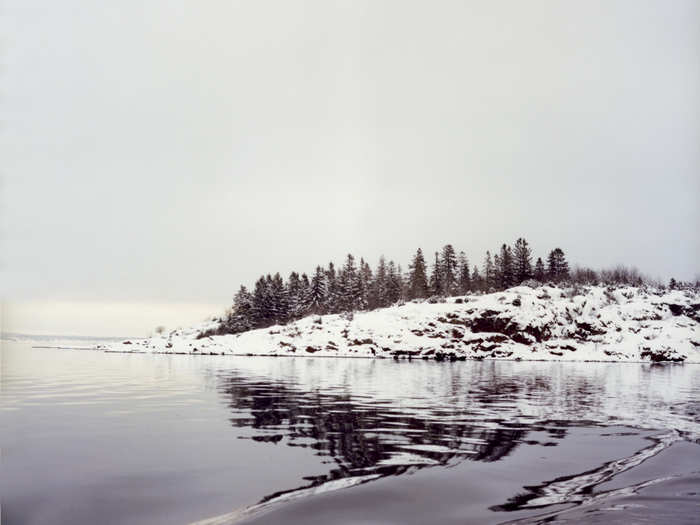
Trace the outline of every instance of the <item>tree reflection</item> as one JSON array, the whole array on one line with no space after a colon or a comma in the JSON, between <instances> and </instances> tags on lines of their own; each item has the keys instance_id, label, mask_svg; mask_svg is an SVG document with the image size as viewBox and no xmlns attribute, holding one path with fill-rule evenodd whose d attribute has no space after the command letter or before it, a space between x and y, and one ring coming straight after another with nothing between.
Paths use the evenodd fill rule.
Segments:
<instances>
[{"instance_id":1,"label":"tree reflection","mask_svg":"<svg viewBox=\"0 0 700 525\"><path fill-rule=\"evenodd\" d=\"M429 467L448 467L464 461L496 462L512 453L521 443L556 446L572 426L626 425L676 429L686 440L697 438L697 404L677 395L668 395L669 390L686 388L683 383L693 384L696 374L682 374L676 369L624 368L619 365L532 363L422 363L402 364L333 360L247 361L236 369L219 371L215 379L220 395L231 411L231 424L249 432L248 437L264 446L281 445L309 448L332 464L326 474L304 477L301 486L266 496L259 503L244 510L246 514L283 501L409 473ZM638 459L659 451L655 446L628 459L608 463L596 469L528 487L491 510L506 511L536 507L578 498L610 475L631 467Z\"/></svg>"},{"instance_id":2,"label":"tree reflection","mask_svg":"<svg viewBox=\"0 0 700 525\"><path fill-rule=\"evenodd\" d=\"M413 406L404 402L392 402L351 395L342 391L305 391L285 383L248 378L230 371L219 376L219 389L234 415L230 420L233 426L253 430L249 438L256 441L273 444L284 443L289 446L313 448L320 456L330 458L335 465L327 474L303 478L310 482L300 488L270 495L261 501L275 499L286 493L319 486L343 478L374 479L408 473L430 466L446 466L466 460L490 462L499 460L512 452L531 430L547 430L550 438L564 438L566 422L554 421L528 425L510 418L510 413L499 414L498 405L487 409L492 417L484 417L484 409L499 399L519 396L525 387L522 381L507 380L494 382L480 388L478 392L453 392L453 394L468 394L467 399L449 406Z\"/></svg>"}]
</instances>

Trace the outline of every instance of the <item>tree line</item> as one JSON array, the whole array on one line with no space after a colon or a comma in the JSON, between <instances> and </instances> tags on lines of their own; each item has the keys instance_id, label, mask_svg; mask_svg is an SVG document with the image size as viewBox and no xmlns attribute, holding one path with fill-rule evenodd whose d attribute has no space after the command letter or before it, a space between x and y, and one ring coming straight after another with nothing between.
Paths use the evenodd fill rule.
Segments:
<instances>
[{"instance_id":1,"label":"tree line","mask_svg":"<svg viewBox=\"0 0 700 525\"><path fill-rule=\"evenodd\" d=\"M598 271L584 267L570 269L564 251L558 247L551 250L543 260L540 256L535 259L527 239L519 238L511 246L504 243L496 252L487 251L480 265L472 265L464 251L457 253L452 244L447 244L431 258L430 265L419 247L405 272L399 264L382 256L374 270L362 257L358 260L349 253L340 267L331 262L325 266L317 265L311 276L293 271L285 281L279 273L262 275L251 290L242 285L235 295L233 305L222 319L219 328L202 335L243 332L252 329L290 322L312 314L333 314L383 308L404 301L499 291L524 283L566 283L586 285L607 284L620 284L640 286L651 282L634 267L618 266L611 269ZM691 284L678 282L672 279L669 288L680 288Z\"/></svg>"},{"instance_id":2,"label":"tree line","mask_svg":"<svg viewBox=\"0 0 700 525\"><path fill-rule=\"evenodd\" d=\"M541 282L560 282L571 278L568 262L562 249L556 248L550 251L544 262L539 256L534 262L531 248L525 238L518 238L512 246L504 243L494 254L487 250L480 269L476 264L472 266L464 251L457 253L452 244L447 244L432 257L429 265L420 247L415 253L406 272L392 260L388 261L382 256L374 269L362 258L358 260L350 253L339 268L332 261L325 266L318 265L310 276L305 273L291 272L285 281L279 273L262 275L251 290L242 285L234 297L234 304L222 321L217 333L236 333L288 322L313 314L328 314L376 309L389 306L401 301L451 296L502 290L532 279Z\"/></svg>"}]
</instances>

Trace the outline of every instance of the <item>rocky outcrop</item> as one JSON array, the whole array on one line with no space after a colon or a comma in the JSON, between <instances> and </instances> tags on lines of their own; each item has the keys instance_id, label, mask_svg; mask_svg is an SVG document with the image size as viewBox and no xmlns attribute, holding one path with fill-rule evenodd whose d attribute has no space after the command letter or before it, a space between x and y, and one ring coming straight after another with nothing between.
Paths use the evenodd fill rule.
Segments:
<instances>
[{"instance_id":1,"label":"rocky outcrop","mask_svg":"<svg viewBox=\"0 0 700 525\"><path fill-rule=\"evenodd\" d=\"M593 287L574 289L521 286L497 293L415 302L369 312L356 312L352 315L313 316L289 324L232 335L206 337L196 341L199 354L277 355L367 357L403 359L421 358L442 361L456 361L465 359L568 360L675 362L683 361L700 362L700 293L692 291L661 291L634 287L615 288ZM193 343L199 332L212 329L210 325L160 337L110 346L108 350L178 353L195 353Z\"/></svg>"}]
</instances>

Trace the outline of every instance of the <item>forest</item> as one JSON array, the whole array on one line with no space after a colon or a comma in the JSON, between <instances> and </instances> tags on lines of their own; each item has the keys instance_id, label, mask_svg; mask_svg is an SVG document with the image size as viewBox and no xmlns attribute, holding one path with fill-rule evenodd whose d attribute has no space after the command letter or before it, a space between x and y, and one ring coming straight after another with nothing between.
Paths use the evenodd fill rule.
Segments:
<instances>
[{"instance_id":1,"label":"forest","mask_svg":"<svg viewBox=\"0 0 700 525\"><path fill-rule=\"evenodd\" d=\"M222 319L218 329L203 333L203 336L228 333L237 333L278 324L284 324L312 314L332 314L371 310L413 300L438 300L443 297L498 291L524 283L535 285L541 283L568 283L582 285L609 284L624 284L640 286L650 281L635 268L622 266L600 271L578 267L571 269L562 248L553 248L544 260L540 257L534 258L528 241L519 237L511 246L504 243L497 252L487 251L480 265L472 265L464 251L457 253L452 244L447 244L432 257L429 265L420 247L414 254L406 271L392 260L386 261L382 255L374 271L364 258L357 259L349 253L340 267L332 263L317 266L311 276L293 270L285 281L279 273L262 275L251 290L242 285L235 295L233 305ZM671 279L670 287L683 285Z\"/></svg>"}]
</instances>

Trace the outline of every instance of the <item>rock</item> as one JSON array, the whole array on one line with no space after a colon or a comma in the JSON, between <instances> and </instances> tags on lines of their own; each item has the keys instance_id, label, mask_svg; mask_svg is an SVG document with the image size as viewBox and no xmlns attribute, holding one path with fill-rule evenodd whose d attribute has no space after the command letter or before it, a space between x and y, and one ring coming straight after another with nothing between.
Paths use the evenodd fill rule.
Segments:
<instances>
[{"instance_id":1,"label":"rock","mask_svg":"<svg viewBox=\"0 0 700 525\"><path fill-rule=\"evenodd\" d=\"M660 349L656 350L652 350L648 347L644 347L639 356L643 359L648 359L653 362L662 362L666 361L671 362L681 362L685 360L685 357L678 355L675 351L667 349L666 350Z\"/></svg>"}]
</instances>

